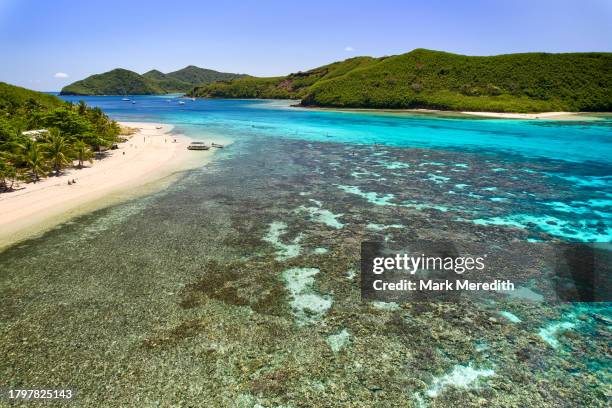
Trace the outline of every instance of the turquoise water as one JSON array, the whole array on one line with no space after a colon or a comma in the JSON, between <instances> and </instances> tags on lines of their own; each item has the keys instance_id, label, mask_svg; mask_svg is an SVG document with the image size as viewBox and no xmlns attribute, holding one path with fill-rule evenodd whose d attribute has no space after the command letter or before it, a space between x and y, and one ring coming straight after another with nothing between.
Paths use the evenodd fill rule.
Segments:
<instances>
[{"instance_id":1,"label":"turquoise water","mask_svg":"<svg viewBox=\"0 0 612 408\"><path fill-rule=\"evenodd\" d=\"M117 119L168 122L194 138L204 140L216 133L234 138L234 144L216 152L213 161L175 177L159 191L76 217L34 238L19 243L0 253L0 372L6 384L36 387L42 377L51 388L75 388L80 406L177 406L336 406L452 406L534 406L607 406L610 372L609 332L612 321L609 304L561 304L550 302L557 279L548 268L523 268L516 251L503 251L519 290L514 294L496 292L463 302L366 302L360 297L360 242L376 241L399 245L419 239L441 239L504 248L516 240L609 240L610 234L610 164L604 152L610 137L609 123L525 122L303 111L288 108L286 102L246 101L179 101L166 97L138 97L135 105L113 97L87 98ZM570 158L564 140L580 145Z\"/></svg>"},{"instance_id":2,"label":"turquoise water","mask_svg":"<svg viewBox=\"0 0 612 408\"><path fill-rule=\"evenodd\" d=\"M415 147L458 149L487 153L495 152L570 162L586 162L612 166L612 120L599 120L594 122L505 120L497 119L455 119L418 115L376 114L345 112L316 111L290 107L290 101L183 99L186 105L178 105L178 99L165 96L137 96L132 98L138 103L122 102L120 97L63 97L68 100L77 101L83 98L88 104L98 106L113 117L120 120L165 121L193 131L192 135L207 133L222 133L237 137L247 137L253 134L305 140Z\"/></svg>"},{"instance_id":3,"label":"turquoise water","mask_svg":"<svg viewBox=\"0 0 612 408\"><path fill-rule=\"evenodd\" d=\"M420 165L432 170L422 176L439 189L435 193L462 197L468 203L486 199L496 211L480 211L475 203L471 211L466 207L457 220L468 220L480 225L504 226L528 229L571 241L609 241L612 234L612 122L610 118L588 121L511 120L466 118L446 118L423 115L318 111L290 107L290 101L238 100L185 100L185 105L178 105L179 99L173 96L135 96L135 104L110 97L64 97L72 102L83 98L88 104L98 106L117 120L167 122L177 126L177 130L197 139L205 139L210 135L221 134L237 140L250 140L254 138L283 139L380 146L381 163L388 169L396 169L399 176L416 169L408 169L406 163L384 162L384 146L431 149L476 155L484 162L500 164L490 170L500 177L487 177L490 185L474 187L469 178L486 177L458 159L452 163L424 162ZM446 205L411 202L412 207L445 209ZM522 191L515 186L523 179L533 181L532 189ZM557 190L560 194L537 194L542 185ZM462 173L468 174L467 182L456 182L456 176ZM510 172L514 185L500 179ZM374 199L373 206L382 204Z\"/></svg>"}]
</instances>

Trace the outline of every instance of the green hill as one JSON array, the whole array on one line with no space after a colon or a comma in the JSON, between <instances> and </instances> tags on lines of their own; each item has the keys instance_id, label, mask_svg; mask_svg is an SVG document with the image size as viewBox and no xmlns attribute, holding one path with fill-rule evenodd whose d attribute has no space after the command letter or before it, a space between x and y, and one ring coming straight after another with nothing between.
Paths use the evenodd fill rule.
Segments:
<instances>
[{"instance_id":1,"label":"green hill","mask_svg":"<svg viewBox=\"0 0 612 408\"><path fill-rule=\"evenodd\" d=\"M119 68L105 73L94 75L66 86L61 91L61 95L137 95L175 93L185 92L197 85L210 83L216 80L227 80L243 76L238 74L224 73L193 66L189 66L180 70L166 74L156 70L152 70L142 75L131 71Z\"/></svg>"},{"instance_id":2,"label":"green hill","mask_svg":"<svg viewBox=\"0 0 612 408\"><path fill-rule=\"evenodd\" d=\"M221 80L231 80L240 77L246 76L241 74L226 73L198 67L191 65L182 69L166 74L166 77L172 78L186 83L198 85L201 84L206 84ZM191 88L184 90L186 91L192 88L193 86Z\"/></svg>"},{"instance_id":3,"label":"green hill","mask_svg":"<svg viewBox=\"0 0 612 408\"><path fill-rule=\"evenodd\" d=\"M76 137L91 142L91 146L107 144L99 139L112 141L117 134L118 126L102 112L100 108L90 108L83 102L76 104L64 101L55 96L0 82L0 154L9 140L22 138L21 132L34 129L57 129L66 137Z\"/></svg>"},{"instance_id":4,"label":"green hill","mask_svg":"<svg viewBox=\"0 0 612 408\"><path fill-rule=\"evenodd\" d=\"M12 112L14 112L23 107L28 105L34 105L43 108L54 108L62 106L66 103L55 96L15 86L0 81L0 111L7 112L7 117Z\"/></svg>"},{"instance_id":5,"label":"green hill","mask_svg":"<svg viewBox=\"0 0 612 408\"><path fill-rule=\"evenodd\" d=\"M359 57L283 77L267 78L243 78L196 87L188 94L193 96L243 98L280 98L301 99L302 106L314 106L348 108L428 108L450 110L519 112L560 111L612 111L612 53L576 53L558 54L536 53L514 54L484 57L467 56L422 49L417 49L406 54L380 58Z\"/></svg>"},{"instance_id":6,"label":"green hill","mask_svg":"<svg viewBox=\"0 0 612 408\"><path fill-rule=\"evenodd\" d=\"M141 75L145 78L159 81L167 79L165 74L158 70L154 69L143 74Z\"/></svg>"},{"instance_id":7,"label":"green hill","mask_svg":"<svg viewBox=\"0 0 612 408\"><path fill-rule=\"evenodd\" d=\"M185 92L190 89L193 85L193 83L186 82L172 77L157 70L152 70L142 75L145 79L149 80L155 87L161 89L161 92L155 92L158 93L178 93Z\"/></svg>"},{"instance_id":8,"label":"green hill","mask_svg":"<svg viewBox=\"0 0 612 408\"><path fill-rule=\"evenodd\" d=\"M155 82L144 77L132 71L119 68L105 73L93 75L87 78L73 83L65 87L61 91L61 95L118 95L141 94L156 94L165 92Z\"/></svg>"},{"instance_id":9,"label":"green hill","mask_svg":"<svg viewBox=\"0 0 612 408\"><path fill-rule=\"evenodd\" d=\"M313 85L319 81L337 78L353 70L375 64L378 60L371 57L356 57L341 62L337 62L308 71L295 73L282 77L259 78L250 76L227 81L220 81L207 85L198 86L187 94L191 96L231 98L257 98L280 99L300 99L305 96Z\"/></svg>"}]
</instances>

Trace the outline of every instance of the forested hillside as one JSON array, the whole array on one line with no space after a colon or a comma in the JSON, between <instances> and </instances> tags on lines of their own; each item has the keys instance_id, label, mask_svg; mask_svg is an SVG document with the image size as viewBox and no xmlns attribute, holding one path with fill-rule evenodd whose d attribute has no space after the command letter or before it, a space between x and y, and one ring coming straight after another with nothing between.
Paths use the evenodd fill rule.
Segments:
<instances>
[{"instance_id":1,"label":"forested hillside","mask_svg":"<svg viewBox=\"0 0 612 408\"><path fill-rule=\"evenodd\" d=\"M359 57L283 77L267 78L243 78L196 87L189 95L204 97L251 98L281 98L300 99L303 106L311 106L347 108L428 108L451 110L516 112L561 111L612 111L612 53L576 53L558 54L536 53L514 54L483 57L467 56L422 49L417 49L405 54L381 58Z\"/></svg>"}]
</instances>

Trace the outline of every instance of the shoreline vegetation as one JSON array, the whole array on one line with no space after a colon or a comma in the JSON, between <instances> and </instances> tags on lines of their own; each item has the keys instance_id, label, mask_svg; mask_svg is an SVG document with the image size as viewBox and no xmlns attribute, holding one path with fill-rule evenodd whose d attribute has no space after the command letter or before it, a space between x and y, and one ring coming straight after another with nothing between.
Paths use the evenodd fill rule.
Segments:
<instances>
[{"instance_id":1,"label":"shoreline vegetation","mask_svg":"<svg viewBox=\"0 0 612 408\"><path fill-rule=\"evenodd\" d=\"M214 150L193 153L186 149L191 140L183 135L171 134L173 126L155 123L122 122L118 123L130 132L125 141L117 144L117 149L107 151L103 157L81 168L74 166L65 170L59 177L49 177L36 183L20 184L13 192L0 194L0 213L4 214L0 221L0 250L24 239L32 237L74 217L145 194L158 191L174 181L174 176L182 171L207 163L212 157ZM218 142L226 143L229 141L219 139Z\"/></svg>"},{"instance_id":2,"label":"shoreline vegetation","mask_svg":"<svg viewBox=\"0 0 612 408\"><path fill-rule=\"evenodd\" d=\"M182 135L171 134L173 126L154 123L126 122L118 123L108 117L98 108L90 108L82 101L77 104L66 102L54 96L6 84L0 82L0 215L0 249L48 229L73 217L123 200L161 188L165 185L161 180L171 181L171 175L207 162L214 151L192 153L186 148L191 140ZM215 138L214 142L228 144L227 140Z\"/></svg>"},{"instance_id":3,"label":"shoreline vegetation","mask_svg":"<svg viewBox=\"0 0 612 408\"><path fill-rule=\"evenodd\" d=\"M81 167L123 140L121 127L98 108L90 108L82 101L77 104L63 101L57 97L0 82L0 192L10 192L18 182L31 182L35 183L48 176L60 176L66 167L71 167L74 160Z\"/></svg>"},{"instance_id":4,"label":"shoreline vegetation","mask_svg":"<svg viewBox=\"0 0 612 408\"><path fill-rule=\"evenodd\" d=\"M490 56L467 56L423 49L417 49L404 54L378 58L368 57L357 57L281 77L245 77L198 86L186 94L190 97L258 99L297 99L303 107L386 109L420 109L463 112L536 113L549 112L612 112L612 53L567 53L561 54L531 53Z\"/></svg>"}]
</instances>

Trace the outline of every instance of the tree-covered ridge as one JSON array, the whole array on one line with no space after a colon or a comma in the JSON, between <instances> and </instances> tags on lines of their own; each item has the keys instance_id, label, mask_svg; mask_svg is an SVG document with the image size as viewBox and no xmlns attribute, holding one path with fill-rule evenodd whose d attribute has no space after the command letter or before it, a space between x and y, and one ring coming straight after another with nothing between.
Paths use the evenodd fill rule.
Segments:
<instances>
[{"instance_id":1,"label":"tree-covered ridge","mask_svg":"<svg viewBox=\"0 0 612 408\"><path fill-rule=\"evenodd\" d=\"M188 89L184 91L191 89L195 85L211 83L220 80L229 80L246 76L245 74L224 73L191 65L182 69L165 74L166 78L171 78L193 85Z\"/></svg>"},{"instance_id":2,"label":"tree-covered ridge","mask_svg":"<svg viewBox=\"0 0 612 408\"><path fill-rule=\"evenodd\" d=\"M69 95L107 95L152 94L163 93L163 91L155 82L144 77L134 72L122 68L118 68L105 73L93 75L85 79L73 83L63 88L60 94Z\"/></svg>"},{"instance_id":3,"label":"tree-covered ridge","mask_svg":"<svg viewBox=\"0 0 612 408\"><path fill-rule=\"evenodd\" d=\"M304 72L300 72L281 77L259 78L249 76L228 81L219 81L206 85L196 87L188 93L189 96L239 98L260 98L283 99L299 99L305 96L312 85L321 80L334 78L345 74L351 70L375 63L377 59L369 57L356 57L347 60L330 64Z\"/></svg>"},{"instance_id":4,"label":"tree-covered ridge","mask_svg":"<svg viewBox=\"0 0 612 408\"><path fill-rule=\"evenodd\" d=\"M7 115L29 104L35 104L42 108L52 108L59 107L64 105L64 101L52 95L47 94L15 86L0 81L0 111L5 112ZM0 119L4 118L3 114Z\"/></svg>"},{"instance_id":5,"label":"tree-covered ridge","mask_svg":"<svg viewBox=\"0 0 612 408\"><path fill-rule=\"evenodd\" d=\"M380 58L354 58L305 72L274 78L245 78L196 87L189 95L208 97L267 98L282 98L301 99L302 105L347 108L427 108L455 110L515 112L565 111L612 111L612 53L574 53L560 54L532 53L479 57L467 56L422 49L418 49L405 54Z\"/></svg>"},{"instance_id":6,"label":"tree-covered ridge","mask_svg":"<svg viewBox=\"0 0 612 408\"><path fill-rule=\"evenodd\" d=\"M77 166L81 166L92 158L94 153L102 147L110 147L117 139L120 129L118 125L107 117L99 108L90 108L83 102L76 104L65 102L54 96L25 89L0 82L0 192L11 190L18 180L35 181L52 174L58 175L66 167L76 162ZM32 130L39 132L28 132Z\"/></svg>"},{"instance_id":7,"label":"tree-covered ridge","mask_svg":"<svg viewBox=\"0 0 612 408\"><path fill-rule=\"evenodd\" d=\"M197 85L209 83L218 80L227 80L244 76L239 74L225 73L193 66L189 66L180 70L165 74L158 70L152 70L142 75L135 72L119 68L100 74L93 75L82 80L73 83L63 88L60 94L67 95L140 95L174 93L186 92Z\"/></svg>"}]
</instances>

